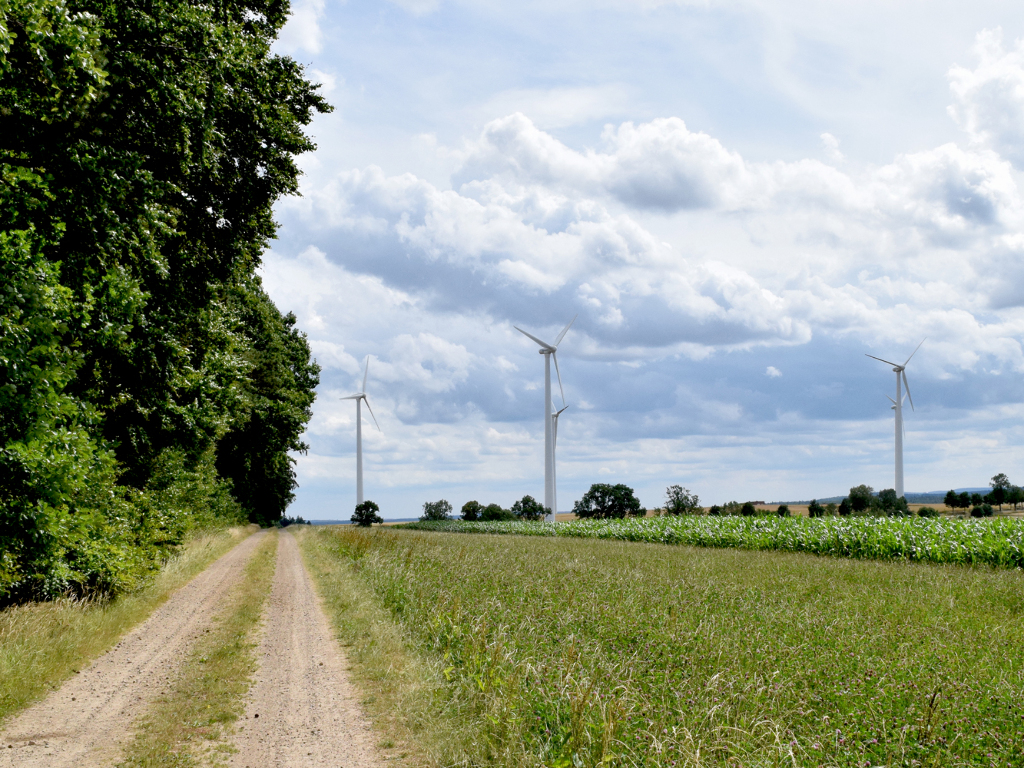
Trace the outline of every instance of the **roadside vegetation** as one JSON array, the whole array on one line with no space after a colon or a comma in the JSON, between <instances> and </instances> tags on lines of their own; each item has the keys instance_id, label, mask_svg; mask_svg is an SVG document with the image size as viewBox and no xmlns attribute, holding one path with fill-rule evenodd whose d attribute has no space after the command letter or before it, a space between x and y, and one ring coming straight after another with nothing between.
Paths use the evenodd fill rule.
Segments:
<instances>
[{"instance_id":1,"label":"roadside vegetation","mask_svg":"<svg viewBox=\"0 0 1024 768\"><path fill-rule=\"evenodd\" d=\"M359 644L354 657L379 711L402 722L406 732L433 729L426 742L435 765L551 766L814 765L857 766L1017 766L1024 761L1024 648L1024 575L1019 571L819 558L796 554L654 546L571 538L459 536L403 530L350 528L310 530L305 541L322 592L344 637ZM385 674L393 658L415 659L416 673ZM385 646L358 639L371 624L392 639Z\"/></svg>"},{"instance_id":2,"label":"roadside vegetation","mask_svg":"<svg viewBox=\"0 0 1024 768\"><path fill-rule=\"evenodd\" d=\"M0 722L48 693L112 646L128 631L143 620L173 592L184 585L254 530L256 525L209 533L193 539L167 563L157 576L144 588L112 600L70 598L11 607L0 613Z\"/></svg>"},{"instance_id":3,"label":"roadside vegetation","mask_svg":"<svg viewBox=\"0 0 1024 768\"><path fill-rule=\"evenodd\" d=\"M271 210L278 198L297 192L297 155L315 148L303 130L316 113L331 110L294 60L270 52L288 13L288 3L196 3L183 0L156 0L137 7L97 0L23 0L0 4L0 442L0 604L125 593L142 586L181 543L205 528L248 522L271 525L289 504L296 481L289 452L305 449L299 437L309 418L319 371L293 316L279 312L260 285L260 255L276 232Z\"/></svg>"},{"instance_id":4,"label":"roadside vegetation","mask_svg":"<svg viewBox=\"0 0 1024 768\"><path fill-rule=\"evenodd\" d=\"M177 669L169 690L152 704L118 764L118 768L190 768L219 763L231 751L226 739L233 731L235 722L244 710L245 696L257 667L255 631L270 593L275 569L278 535L270 532L254 552L239 583L230 593L221 612L213 618L212 628L202 636Z\"/></svg>"}]
</instances>

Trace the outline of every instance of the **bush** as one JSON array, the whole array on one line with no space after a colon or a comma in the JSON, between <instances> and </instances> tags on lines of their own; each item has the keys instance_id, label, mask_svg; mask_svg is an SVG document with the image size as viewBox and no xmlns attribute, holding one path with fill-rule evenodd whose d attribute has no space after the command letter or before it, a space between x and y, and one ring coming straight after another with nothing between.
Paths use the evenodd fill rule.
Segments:
<instances>
[{"instance_id":1,"label":"bush","mask_svg":"<svg viewBox=\"0 0 1024 768\"><path fill-rule=\"evenodd\" d=\"M468 521L475 521L479 519L484 508L482 504L475 500L465 502L461 510L461 519Z\"/></svg>"},{"instance_id":2,"label":"bush","mask_svg":"<svg viewBox=\"0 0 1024 768\"><path fill-rule=\"evenodd\" d=\"M529 495L525 495L522 499L516 502L512 505L511 512L517 519L532 521L538 521L542 519L549 510Z\"/></svg>"},{"instance_id":3,"label":"bush","mask_svg":"<svg viewBox=\"0 0 1024 768\"><path fill-rule=\"evenodd\" d=\"M500 505L492 503L486 506L481 512L480 517L481 521L510 521L516 519L515 515L509 510L504 509Z\"/></svg>"},{"instance_id":4,"label":"bush","mask_svg":"<svg viewBox=\"0 0 1024 768\"><path fill-rule=\"evenodd\" d=\"M939 510L929 506L922 506L917 512L917 516L922 517L932 518L941 516Z\"/></svg>"},{"instance_id":5,"label":"bush","mask_svg":"<svg viewBox=\"0 0 1024 768\"><path fill-rule=\"evenodd\" d=\"M776 514L781 517L790 517L791 513L790 508L785 504L781 504L777 509Z\"/></svg>"},{"instance_id":6,"label":"bush","mask_svg":"<svg viewBox=\"0 0 1024 768\"><path fill-rule=\"evenodd\" d=\"M299 516L294 517L284 516L275 522L275 527L280 528L284 528L293 525L311 525L311 521L305 521L303 517Z\"/></svg>"},{"instance_id":7,"label":"bush","mask_svg":"<svg viewBox=\"0 0 1024 768\"><path fill-rule=\"evenodd\" d=\"M989 517L993 515L993 509L991 505L986 503L982 503L973 507L971 511L971 517Z\"/></svg>"},{"instance_id":8,"label":"bush","mask_svg":"<svg viewBox=\"0 0 1024 768\"><path fill-rule=\"evenodd\" d=\"M710 516L721 516L722 512L722 508L718 505L713 505L708 508L707 514Z\"/></svg>"},{"instance_id":9,"label":"bush","mask_svg":"<svg viewBox=\"0 0 1024 768\"><path fill-rule=\"evenodd\" d=\"M844 498L840 503L836 511L838 515L842 517L849 516L854 511L848 498Z\"/></svg>"},{"instance_id":10,"label":"bush","mask_svg":"<svg viewBox=\"0 0 1024 768\"><path fill-rule=\"evenodd\" d=\"M425 502L423 506L423 513L419 520L445 520L449 519L452 511L452 505L447 501L443 499L435 502Z\"/></svg>"},{"instance_id":11,"label":"bush","mask_svg":"<svg viewBox=\"0 0 1024 768\"><path fill-rule=\"evenodd\" d=\"M815 499L813 499L808 506L808 517L815 518L823 516L825 511L824 507Z\"/></svg>"},{"instance_id":12,"label":"bush","mask_svg":"<svg viewBox=\"0 0 1024 768\"><path fill-rule=\"evenodd\" d=\"M577 518L608 518L643 517L645 512L635 495L633 489L623 484L612 485L608 484L593 484L580 500L574 504L573 511Z\"/></svg>"},{"instance_id":13,"label":"bush","mask_svg":"<svg viewBox=\"0 0 1024 768\"><path fill-rule=\"evenodd\" d=\"M678 485L671 485L666 490L666 502L663 513L671 515L692 514L701 514L703 510L698 496L689 492L689 490Z\"/></svg>"},{"instance_id":14,"label":"bush","mask_svg":"<svg viewBox=\"0 0 1024 768\"><path fill-rule=\"evenodd\" d=\"M354 513L350 519L352 523L361 526L368 527L375 523L381 524L385 521L379 515L379 507L374 501L366 500L355 507ZM422 518L425 519L447 519L445 518Z\"/></svg>"},{"instance_id":15,"label":"bush","mask_svg":"<svg viewBox=\"0 0 1024 768\"><path fill-rule=\"evenodd\" d=\"M743 516L755 516L757 512L756 508L753 503L748 501L743 504L739 513Z\"/></svg>"}]
</instances>

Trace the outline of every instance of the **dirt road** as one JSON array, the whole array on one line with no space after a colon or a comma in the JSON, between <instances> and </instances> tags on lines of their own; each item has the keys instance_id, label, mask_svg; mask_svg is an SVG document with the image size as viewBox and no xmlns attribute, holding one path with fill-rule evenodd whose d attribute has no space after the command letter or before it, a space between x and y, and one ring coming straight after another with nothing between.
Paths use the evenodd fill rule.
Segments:
<instances>
[{"instance_id":1,"label":"dirt road","mask_svg":"<svg viewBox=\"0 0 1024 768\"><path fill-rule=\"evenodd\" d=\"M145 621L107 652L52 694L14 719L0 736L0 768L86 768L109 765L116 759L122 745L132 734L132 725L155 695L159 695L192 644L217 612L230 588L241 576L246 563L264 533L257 533L247 538L172 596Z\"/></svg>"},{"instance_id":2,"label":"dirt road","mask_svg":"<svg viewBox=\"0 0 1024 768\"><path fill-rule=\"evenodd\" d=\"M266 608L266 619L258 657L260 666L235 743L239 752L228 759L235 768L324 768L373 768L384 765L369 726L360 711L356 694L346 679L345 663L303 563L295 537L285 529L281 534L273 588Z\"/></svg>"}]
</instances>

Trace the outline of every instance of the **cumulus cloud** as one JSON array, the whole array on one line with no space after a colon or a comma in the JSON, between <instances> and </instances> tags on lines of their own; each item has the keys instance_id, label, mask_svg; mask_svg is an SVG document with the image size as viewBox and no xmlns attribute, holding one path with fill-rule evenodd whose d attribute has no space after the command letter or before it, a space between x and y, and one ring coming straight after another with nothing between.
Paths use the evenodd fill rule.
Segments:
<instances>
[{"instance_id":1,"label":"cumulus cloud","mask_svg":"<svg viewBox=\"0 0 1024 768\"><path fill-rule=\"evenodd\" d=\"M768 366L766 370L765 375L771 378L777 378L782 376L782 372L774 366Z\"/></svg>"},{"instance_id":2,"label":"cumulus cloud","mask_svg":"<svg viewBox=\"0 0 1024 768\"><path fill-rule=\"evenodd\" d=\"M1009 50L1004 47L1002 30L984 30L978 35L974 50L978 65L973 69L955 65L949 72L950 87L956 102L950 108L950 112L975 145L990 148L1011 162L1018 169L1024 169L1024 40L1017 40Z\"/></svg>"},{"instance_id":3,"label":"cumulus cloud","mask_svg":"<svg viewBox=\"0 0 1024 768\"><path fill-rule=\"evenodd\" d=\"M287 52L304 52L314 54L321 52L323 36L320 23L325 11L325 0L299 0L292 5L292 11L287 22L279 35L277 45Z\"/></svg>"}]
</instances>

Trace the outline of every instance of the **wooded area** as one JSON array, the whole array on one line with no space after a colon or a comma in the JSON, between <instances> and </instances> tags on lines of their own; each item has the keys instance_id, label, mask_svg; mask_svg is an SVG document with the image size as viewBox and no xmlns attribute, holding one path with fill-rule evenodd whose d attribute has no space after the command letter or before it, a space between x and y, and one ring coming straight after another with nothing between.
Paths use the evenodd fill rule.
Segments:
<instances>
[{"instance_id":1,"label":"wooded area","mask_svg":"<svg viewBox=\"0 0 1024 768\"><path fill-rule=\"evenodd\" d=\"M0 0L0 490L0 603L73 594L115 593L137 585L193 530L227 522L274 523L292 500L295 478L289 451L299 451L320 371L292 314L282 315L267 296L256 273L263 250L276 232L271 206L283 195L297 192L296 155L315 148L303 130L315 113L331 110L296 62L269 49L288 14L288 3L163 0Z\"/></svg>"}]
</instances>

